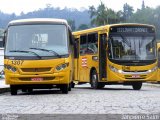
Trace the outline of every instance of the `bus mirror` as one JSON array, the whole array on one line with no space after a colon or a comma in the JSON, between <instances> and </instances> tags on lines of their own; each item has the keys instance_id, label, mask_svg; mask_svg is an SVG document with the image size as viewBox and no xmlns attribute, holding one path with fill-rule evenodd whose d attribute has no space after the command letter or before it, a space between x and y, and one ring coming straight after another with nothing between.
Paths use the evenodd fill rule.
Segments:
<instances>
[{"instance_id":1,"label":"bus mirror","mask_svg":"<svg viewBox=\"0 0 160 120\"><path fill-rule=\"evenodd\" d=\"M73 34L70 40L71 45L74 45L75 41L74 43L74 39Z\"/></svg>"}]
</instances>

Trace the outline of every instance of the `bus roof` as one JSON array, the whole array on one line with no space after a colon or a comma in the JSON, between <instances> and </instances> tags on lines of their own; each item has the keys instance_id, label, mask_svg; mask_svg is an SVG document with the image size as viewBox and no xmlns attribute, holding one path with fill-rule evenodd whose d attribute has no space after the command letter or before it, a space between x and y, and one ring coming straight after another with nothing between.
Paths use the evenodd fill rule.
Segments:
<instances>
[{"instance_id":1,"label":"bus roof","mask_svg":"<svg viewBox=\"0 0 160 120\"><path fill-rule=\"evenodd\" d=\"M26 24L33 24L46 23L57 24L61 24L68 25L67 21L63 19L59 19L49 18L34 18L30 19L24 19L14 20L10 22L9 22L8 26L15 25L20 25L23 24L21 25Z\"/></svg>"},{"instance_id":2,"label":"bus roof","mask_svg":"<svg viewBox=\"0 0 160 120\"><path fill-rule=\"evenodd\" d=\"M133 26L138 26L136 25L145 26L152 27L156 28L152 25L146 24L132 23L122 23L118 24L111 24L98 27L96 27L84 30L77 31L73 32L74 35L85 34L87 31L89 33L103 30L107 30L111 27L116 26L128 26L126 25Z\"/></svg>"}]
</instances>

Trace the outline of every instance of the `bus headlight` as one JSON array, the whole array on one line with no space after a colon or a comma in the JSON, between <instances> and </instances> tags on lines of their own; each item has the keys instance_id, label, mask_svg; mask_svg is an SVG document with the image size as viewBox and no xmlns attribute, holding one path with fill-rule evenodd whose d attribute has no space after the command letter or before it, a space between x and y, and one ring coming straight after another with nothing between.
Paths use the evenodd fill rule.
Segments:
<instances>
[{"instance_id":1,"label":"bus headlight","mask_svg":"<svg viewBox=\"0 0 160 120\"><path fill-rule=\"evenodd\" d=\"M155 71L159 68L156 66L155 67L147 71L150 73Z\"/></svg>"},{"instance_id":2,"label":"bus headlight","mask_svg":"<svg viewBox=\"0 0 160 120\"><path fill-rule=\"evenodd\" d=\"M114 72L118 73L122 73L123 71L122 70L118 70L118 69L111 65L109 65L109 68Z\"/></svg>"},{"instance_id":3,"label":"bus headlight","mask_svg":"<svg viewBox=\"0 0 160 120\"><path fill-rule=\"evenodd\" d=\"M57 71L60 71L68 67L69 65L69 63L63 63L65 64L58 65L56 68Z\"/></svg>"},{"instance_id":4,"label":"bus headlight","mask_svg":"<svg viewBox=\"0 0 160 120\"><path fill-rule=\"evenodd\" d=\"M16 68L11 66L12 65L4 65L4 68L13 72L16 72L18 70Z\"/></svg>"}]
</instances>

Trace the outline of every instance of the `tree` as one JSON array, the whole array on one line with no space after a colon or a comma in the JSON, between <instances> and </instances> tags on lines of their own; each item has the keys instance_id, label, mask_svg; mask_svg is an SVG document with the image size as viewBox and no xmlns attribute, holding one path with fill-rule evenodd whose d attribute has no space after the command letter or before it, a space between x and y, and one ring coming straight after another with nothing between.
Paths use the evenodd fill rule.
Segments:
<instances>
[{"instance_id":1,"label":"tree","mask_svg":"<svg viewBox=\"0 0 160 120\"><path fill-rule=\"evenodd\" d=\"M12 20L16 18L16 14L14 13L13 12L10 16L10 17Z\"/></svg>"},{"instance_id":2,"label":"tree","mask_svg":"<svg viewBox=\"0 0 160 120\"><path fill-rule=\"evenodd\" d=\"M159 13L160 9L160 6L158 6L154 11L152 19L152 22L155 22L152 24L156 26L156 32L157 30L156 35L156 36L160 41L160 11Z\"/></svg>"},{"instance_id":3,"label":"tree","mask_svg":"<svg viewBox=\"0 0 160 120\"><path fill-rule=\"evenodd\" d=\"M78 28L78 30L82 30L87 29L89 28L87 24L81 24Z\"/></svg>"},{"instance_id":4,"label":"tree","mask_svg":"<svg viewBox=\"0 0 160 120\"><path fill-rule=\"evenodd\" d=\"M120 15L119 17L120 13L113 11L115 10L110 9L109 8L107 12L108 18L108 24L112 24L120 22Z\"/></svg>"},{"instance_id":5,"label":"tree","mask_svg":"<svg viewBox=\"0 0 160 120\"><path fill-rule=\"evenodd\" d=\"M108 19L107 12L108 8L104 5L105 4L101 2L101 3L97 8L97 10L94 6L90 6L89 9L90 16L91 20L91 25L95 25L98 26L108 24Z\"/></svg>"},{"instance_id":6,"label":"tree","mask_svg":"<svg viewBox=\"0 0 160 120\"><path fill-rule=\"evenodd\" d=\"M142 9L141 7L142 10L145 9L145 5L144 0L142 2Z\"/></svg>"},{"instance_id":7,"label":"tree","mask_svg":"<svg viewBox=\"0 0 160 120\"><path fill-rule=\"evenodd\" d=\"M91 24L93 27L93 25L97 26L109 24L118 23L121 21L123 14L121 11L115 12L114 10L110 9L107 8L104 3L100 2L102 3L97 7L97 10L94 6L90 6L89 9L90 16L91 20Z\"/></svg>"},{"instance_id":8,"label":"tree","mask_svg":"<svg viewBox=\"0 0 160 120\"><path fill-rule=\"evenodd\" d=\"M144 9L138 9L132 16L130 20L127 21L132 22L134 22L146 24L153 24L154 19L153 21L154 16L153 13L154 13L152 8L147 7Z\"/></svg>"},{"instance_id":9,"label":"tree","mask_svg":"<svg viewBox=\"0 0 160 120\"><path fill-rule=\"evenodd\" d=\"M73 31L76 29L75 25L75 21L70 19L66 21L68 21L68 23Z\"/></svg>"},{"instance_id":10,"label":"tree","mask_svg":"<svg viewBox=\"0 0 160 120\"><path fill-rule=\"evenodd\" d=\"M125 5L124 3L123 10L123 18L126 23L129 19L130 19L133 14L134 9L133 8L133 7L129 5L126 3Z\"/></svg>"}]
</instances>

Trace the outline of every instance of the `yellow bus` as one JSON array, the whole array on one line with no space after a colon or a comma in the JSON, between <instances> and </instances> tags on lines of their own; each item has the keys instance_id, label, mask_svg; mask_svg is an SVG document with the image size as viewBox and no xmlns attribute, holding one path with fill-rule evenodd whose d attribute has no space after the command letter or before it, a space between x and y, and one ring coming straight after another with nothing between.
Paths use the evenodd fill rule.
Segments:
<instances>
[{"instance_id":1,"label":"yellow bus","mask_svg":"<svg viewBox=\"0 0 160 120\"><path fill-rule=\"evenodd\" d=\"M6 84L10 85L11 95L16 95L18 90L22 90L24 92L29 92L34 89L49 88L58 87L63 93L67 94L71 90L71 86L73 75L73 65L74 61L73 56L73 42L74 42L71 30L66 20L60 19L35 18L33 19L24 19L12 21L9 23L7 29L5 33L5 51L4 58L5 76Z\"/></svg>"},{"instance_id":2,"label":"yellow bus","mask_svg":"<svg viewBox=\"0 0 160 120\"><path fill-rule=\"evenodd\" d=\"M74 77L76 82L80 84L85 83L90 83L92 88L97 89L102 88L106 85L119 84L128 85L132 86L134 90L140 90L143 82L150 81L155 81L156 79L157 64L156 55L155 27L150 25L140 24L133 24L127 23L125 24L115 24L98 27L80 31L73 32L75 40L76 47L75 68L75 72Z\"/></svg>"},{"instance_id":3,"label":"yellow bus","mask_svg":"<svg viewBox=\"0 0 160 120\"><path fill-rule=\"evenodd\" d=\"M157 49L158 61L158 67L157 78L157 82L160 82L160 73L159 75L160 71L160 43L158 41L157 45Z\"/></svg>"}]
</instances>

